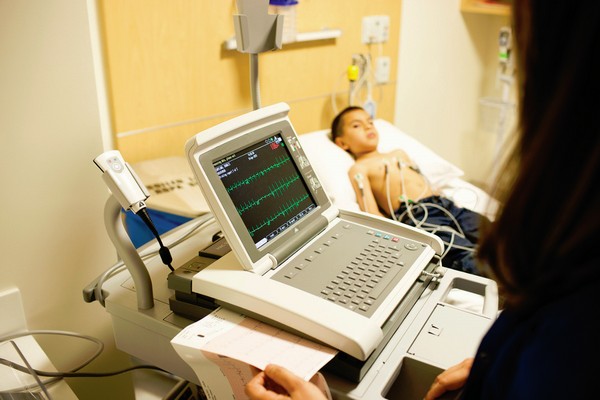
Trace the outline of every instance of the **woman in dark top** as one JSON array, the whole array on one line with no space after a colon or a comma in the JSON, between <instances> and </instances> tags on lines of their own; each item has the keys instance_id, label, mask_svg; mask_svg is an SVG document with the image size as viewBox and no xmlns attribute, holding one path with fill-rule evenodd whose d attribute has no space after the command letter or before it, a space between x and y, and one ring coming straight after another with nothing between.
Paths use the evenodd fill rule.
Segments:
<instances>
[{"instance_id":1,"label":"woman in dark top","mask_svg":"<svg viewBox=\"0 0 600 400\"><path fill-rule=\"evenodd\" d=\"M497 185L497 194L503 204L501 212L480 246L478 255L502 289L504 309L483 340L475 357L441 374L436 380L426 398L433 399L445 391L462 388L462 399L574 399L594 397L597 390L597 366L600 359L600 346L595 328L599 316L600 274L599 239L600 213L599 178L600 150L600 1L574 1L515 0L513 8L520 94L520 114L517 141Z\"/></svg>"}]
</instances>

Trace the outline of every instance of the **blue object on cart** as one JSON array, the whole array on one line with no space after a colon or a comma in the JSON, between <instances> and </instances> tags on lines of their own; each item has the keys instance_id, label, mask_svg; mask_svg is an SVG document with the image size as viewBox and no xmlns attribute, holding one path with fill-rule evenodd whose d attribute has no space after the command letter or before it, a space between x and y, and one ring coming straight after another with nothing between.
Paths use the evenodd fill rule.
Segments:
<instances>
[{"instance_id":1,"label":"blue object on cart","mask_svg":"<svg viewBox=\"0 0 600 400\"><path fill-rule=\"evenodd\" d=\"M129 211L125 211L125 226L134 246L137 248L156 238L140 217ZM160 235L173 229L182 224L191 220L191 218L147 208L147 211L157 230Z\"/></svg>"}]
</instances>

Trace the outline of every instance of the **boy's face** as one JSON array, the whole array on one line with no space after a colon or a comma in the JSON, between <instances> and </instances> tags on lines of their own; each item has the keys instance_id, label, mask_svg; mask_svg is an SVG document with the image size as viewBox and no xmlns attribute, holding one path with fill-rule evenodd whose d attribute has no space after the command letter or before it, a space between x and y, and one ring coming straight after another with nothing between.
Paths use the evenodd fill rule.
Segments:
<instances>
[{"instance_id":1,"label":"boy's face","mask_svg":"<svg viewBox=\"0 0 600 400\"><path fill-rule=\"evenodd\" d=\"M350 152L356 157L377 150L379 136L377 131L373 124L372 118L366 111L358 109L350 111L343 115L340 123L341 133L335 140L335 143L343 149Z\"/></svg>"}]
</instances>

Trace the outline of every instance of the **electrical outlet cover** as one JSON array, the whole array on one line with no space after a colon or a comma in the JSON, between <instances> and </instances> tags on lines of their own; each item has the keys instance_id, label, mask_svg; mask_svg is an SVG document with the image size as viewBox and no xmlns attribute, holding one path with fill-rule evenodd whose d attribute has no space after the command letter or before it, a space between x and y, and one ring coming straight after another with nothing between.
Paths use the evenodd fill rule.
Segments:
<instances>
[{"instance_id":1,"label":"electrical outlet cover","mask_svg":"<svg viewBox=\"0 0 600 400\"><path fill-rule=\"evenodd\" d=\"M390 18L386 15L375 15L373 16L367 16L362 18L362 43L366 44L379 43L383 43L389 40L389 32Z\"/></svg>"},{"instance_id":2,"label":"electrical outlet cover","mask_svg":"<svg viewBox=\"0 0 600 400\"><path fill-rule=\"evenodd\" d=\"M18 288L12 287L13 288L0 289L0 335L4 336L10 334L27 329L27 325L20 292Z\"/></svg>"},{"instance_id":3,"label":"electrical outlet cover","mask_svg":"<svg viewBox=\"0 0 600 400\"><path fill-rule=\"evenodd\" d=\"M381 84L388 83L390 79L390 64L391 62L390 57L384 56L386 57L380 57L376 58L375 63L375 79L376 83Z\"/></svg>"}]
</instances>

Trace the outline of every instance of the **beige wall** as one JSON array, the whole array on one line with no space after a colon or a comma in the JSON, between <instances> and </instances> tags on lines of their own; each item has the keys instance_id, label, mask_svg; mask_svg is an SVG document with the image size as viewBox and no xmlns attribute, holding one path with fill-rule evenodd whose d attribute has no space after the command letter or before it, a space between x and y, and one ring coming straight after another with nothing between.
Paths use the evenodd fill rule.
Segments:
<instances>
[{"instance_id":1,"label":"beige wall","mask_svg":"<svg viewBox=\"0 0 600 400\"><path fill-rule=\"evenodd\" d=\"M0 203L0 289L15 287L20 289L29 329L66 330L94 336L105 342L105 351L90 370L114 370L128 365L128 359L114 348L110 317L98 303L88 304L82 300L82 289L116 260L115 252L104 231L102 214L107 192L92 159L102 151L102 147L86 2L69 0L21 0L17 1L0 1L0 51L2 55L0 81L0 132L3 143L0 147L2 192ZM77 394L82 399L128 398L129 377L125 375L116 378L91 380L71 380ZM65 370L78 364L88 356L74 351L82 341L46 341L46 348L58 368Z\"/></svg>"},{"instance_id":2,"label":"beige wall","mask_svg":"<svg viewBox=\"0 0 600 400\"><path fill-rule=\"evenodd\" d=\"M497 65L497 38L500 27L510 23L507 17L461 13L459 0L405 0L403 4L396 100L395 125L409 133L464 170L466 179L483 184L487 181L492 169L497 136L482 127L479 99L486 96L497 97L501 96L501 87L497 83L496 69Z\"/></svg>"},{"instance_id":3,"label":"beige wall","mask_svg":"<svg viewBox=\"0 0 600 400\"><path fill-rule=\"evenodd\" d=\"M102 19L108 89L115 145L129 162L182 154L185 141L201 130L252 109L249 76L249 55L223 49L223 42L234 36L233 14L237 13L235 0L173 0L168 2L157 0L99 0ZM290 117L298 133L327 128L334 116L330 98L332 91L344 91L348 83L339 81L354 53L372 53L373 57L381 54L391 57L391 70L396 71L401 3L397 0L301 0L297 7L297 26L300 33L332 28L339 29L343 32L340 38L313 42L285 44L282 50L259 54L259 66L261 105L285 101L292 106ZM363 16L384 14L390 16L390 40L382 46L361 44L361 21ZM375 99L379 101L378 116L392 121L394 112L395 80L392 74L390 83L375 89ZM338 108L344 106L347 95L340 92Z\"/></svg>"}]
</instances>

